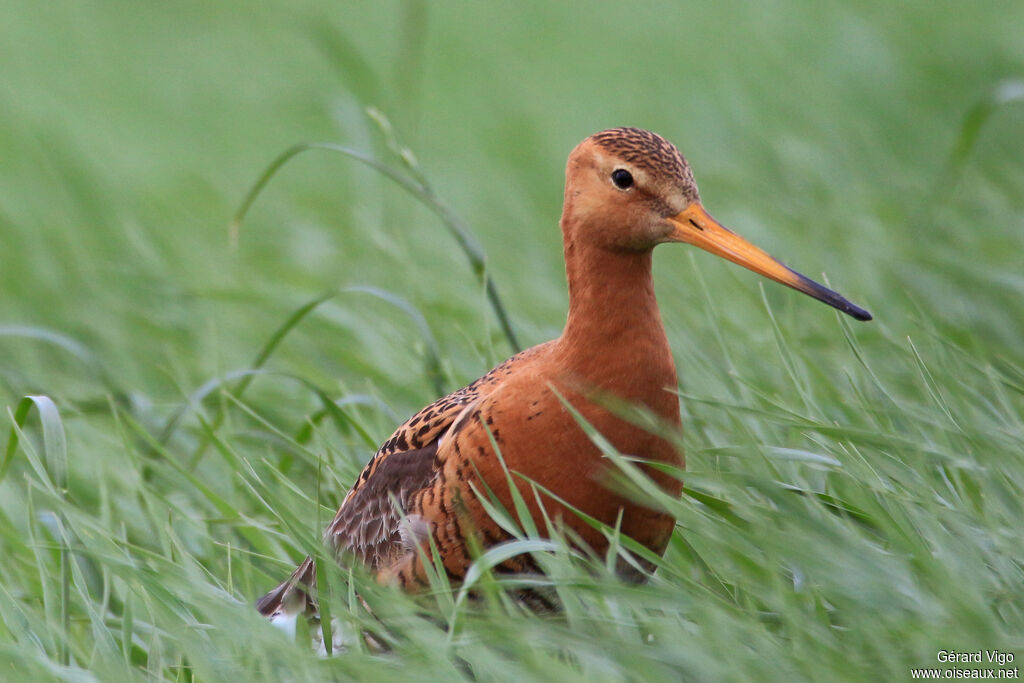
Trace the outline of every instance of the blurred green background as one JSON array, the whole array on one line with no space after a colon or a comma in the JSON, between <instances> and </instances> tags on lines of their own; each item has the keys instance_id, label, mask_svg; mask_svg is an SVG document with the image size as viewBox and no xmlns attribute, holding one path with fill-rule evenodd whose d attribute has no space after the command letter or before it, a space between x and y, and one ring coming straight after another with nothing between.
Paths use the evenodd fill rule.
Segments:
<instances>
[{"instance_id":1,"label":"blurred green background","mask_svg":"<svg viewBox=\"0 0 1024 683\"><path fill-rule=\"evenodd\" d=\"M867 563L855 579L829 577L807 620L836 608L829 580L853 603L834 623L859 635L796 632L761 619L770 600L735 575L724 583L760 596L739 606L737 631L704 622L685 656L658 661L650 677L867 677L873 669L845 665L854 654L899 638L882 670L892 675L932 663L938 647L998 647L1021 626L1022 537L1013 527L1021 481L1024 300L1024 6L1019 0L883 2L514 3L248 3L0 2L0 387L11 411L26 393L53 398L68 436L68 497L31 502L37 471L20 449L6 452L0 485L0 554L5 555L0 654L13 670L61 678L53 595L46 588L59 559L40 553L30 503L80 520L72 544L89 547L88 534L126 539L122 558L177 557L162 535L183 517L188 550L211 586L225 580L233 545L258 574L229 589L238 604L204 621L225 627L301 553L244 479L274 470L294 485L281 504L313 539L321 525L300 494L322 484L314 454L323 458L322 519L372 450L357 436L316 420L313 440L301 432L323 403L299 378L333 398L386 405L349 416L369 438L383 440L397 421L436 397L438 380L424 367L435 339L443 389L454 390L511 353L479 282L442 222L418 200L367 166L318 149L287 162L255 199L233 247L227 227L253 183L275 157L296 142L338 142L408 173L367 108L382 112L437 197L473 230L523 346L558 336L567 309L558 220L566 154L587 134L620 124L650 128L676 143L693 166L705 205L718 219L812 278L820 277L875 315L875 323L851 326L821 305L703 253L665 246L655 260L658 296L679 367L692 480L807 552L806 564L863 554L853 542L826 549L812 510L808 526L783 532L774 521L782 508L722 473L744 472L842 497L833 476L850 477L849 501L897 501L900 533L873 541L881 554L898 556L918 597L886 584L895 569ZM249 665L203 658L174 626L212 599L200 580L168 617L143 597L156 580L106 568L99 558L72 597L72 665L121 674L233 676ZM402 300L397 307L367 294L340 293L288 331L246 393L222 393L217 378L248 368L289 315L333 287L370 286ZM413 662L424 677L483 675L485 655L449 672L453 644L435 651L416 639L420 660L395 649L391 672ZM730 456L776 448L829 453L846 473L812 471ZM936 504L972 530L956 546L979 561L950 570L940 521L931 537L914 516L936 520ZM134 592L163 641L124 645L122 592ZM498 671L496 675L630 677L629 670L551 655L561 668ZM769 634L732 668L712 643L728 646L740 632ZM598 661L623 661L598 631L574 630ZM794 591L777 578L781 560L771 555L757 566L765 591ZM224 495L238 517L225 514L181 472L183 467ZM700 586L707 570L697 550L672 560ZM335 663L332 675L370 675L371 654ZM210 424L221 440L219 458L202 447ZM300 679L310 664L295 646L287 652ZM871 624L882 604L896 610L887 628ZM32 417L22 447L43 448ZM876 472L879 460L900 463L901 476ZM962 600L950 597L965 582L982 587ZM684 625L698 609L690 604L671 618ZM125 658L103 654L104 631ZM254 618L246 627L273 642Z\"/></svg>"}]
</instances>

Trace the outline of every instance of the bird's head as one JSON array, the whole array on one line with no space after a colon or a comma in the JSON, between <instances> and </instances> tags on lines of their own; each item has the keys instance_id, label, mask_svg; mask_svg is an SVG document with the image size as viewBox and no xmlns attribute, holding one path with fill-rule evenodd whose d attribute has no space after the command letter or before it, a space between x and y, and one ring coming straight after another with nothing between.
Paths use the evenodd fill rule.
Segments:
<instances>
[{"instance_id":1,"label":"bird's head","mask_svg":"<svg viewBox=\"0 0 1024 683\"><path fill-rule=\"evenodd\" d=\"M793 270L717 222L704 209L689 165L674 145L655 133L635 128L616 128L597 133L584 140L570 154L567 166L563 227L568 237L608 250L644 252L664 242L685 242L699 247L820 300L859 320L871 320L870 314L833 291Z\"/></svg>"}]
</instances>

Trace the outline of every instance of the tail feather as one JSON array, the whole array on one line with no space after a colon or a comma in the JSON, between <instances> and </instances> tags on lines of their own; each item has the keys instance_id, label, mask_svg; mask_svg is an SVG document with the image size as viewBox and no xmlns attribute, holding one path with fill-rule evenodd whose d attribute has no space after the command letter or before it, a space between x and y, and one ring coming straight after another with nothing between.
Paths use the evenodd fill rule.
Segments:
<instances>
[{"instance_id":1,"label":"tail feather","mask_svg":"<svg viewBox=\"0 0 1024 683\"><path fill-rule=\"evenodd\" d=\"M317 608L315 600L315 565L312 557L307 557L298 567L287 580L265 595L257 601L255 607L263 615L270 618L280 615L316 614Z\"/></svg>"}]
</instances>

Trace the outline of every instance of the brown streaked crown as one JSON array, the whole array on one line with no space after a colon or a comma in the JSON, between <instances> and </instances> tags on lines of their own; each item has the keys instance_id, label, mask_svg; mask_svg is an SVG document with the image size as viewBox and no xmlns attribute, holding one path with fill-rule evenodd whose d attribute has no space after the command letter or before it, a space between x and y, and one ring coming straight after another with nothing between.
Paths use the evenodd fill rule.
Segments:
<instances>
[{"instance_id":1,"label":"brown streaked crown","mask_svg":"<svg viewBox=\"0 0 1024 683\"><path fill-rule=\"evenodd\" d=\"M658 176L674 178L679 188L689 201L698 201L699 197L696 185L690 167L675 145L658 135L649 131L631 127L618 127L594 134L591 138L599 147L623 160Z\"/></svg>"}]
</instances>

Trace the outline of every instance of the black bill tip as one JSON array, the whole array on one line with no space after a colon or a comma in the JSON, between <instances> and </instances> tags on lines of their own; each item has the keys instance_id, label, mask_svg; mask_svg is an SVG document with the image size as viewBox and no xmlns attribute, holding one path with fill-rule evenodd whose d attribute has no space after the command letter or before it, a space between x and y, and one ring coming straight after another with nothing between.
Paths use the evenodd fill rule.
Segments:
<instances>
[{"instance_id":1,"label":"black bill tip","mask_svg":"<svg viewBox=\"0 0 1024 683\"><path fill-rule=\"evenodd\" d=\"M849 309L840 309L843 310L855 319L859 321L870 321L874 319L870 312L851 303L847 302L849 306Z\"/></svg>"},{"instance_id":2,"label":"black bill tip","mask_svg":"<svg viewBox=\"0 0 1024 683\"><path fill-rule=\"evenodd\" d=\"M829 305L859 321L872 321L873 317L870 312L854 304L836 292L791 269L787 269L798 278L800 284L791 286Z\"/></svg>"}]
</instances>

